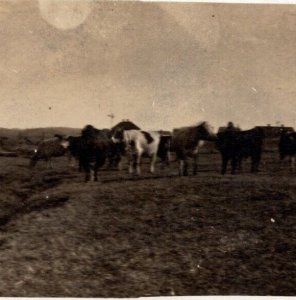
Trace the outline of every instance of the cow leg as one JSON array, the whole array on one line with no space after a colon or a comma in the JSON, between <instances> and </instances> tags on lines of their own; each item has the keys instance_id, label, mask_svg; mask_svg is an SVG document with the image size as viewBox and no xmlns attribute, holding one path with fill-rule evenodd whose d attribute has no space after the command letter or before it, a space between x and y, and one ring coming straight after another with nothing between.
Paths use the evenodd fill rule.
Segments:
<instances>
[{"instance_id":1,"label":"cow leg","mask_svg":"<svg viewBox=\"0 0 296 300\"><path fill-rule=\"evenodd\" d=\"M179 165L179 176L183 176L184 164L184 160L180 160Z\"/></svg>"},{"instance_id":2,"label":"cow leg","mask_svg":"<svg viewBox=\"0 0 296 300\"><path fill-rule=\"evenodd\" d=\"M140 151L139 150L136 156L136 171L139 176L141 173L141 169L140 167L142 152Z\"/></svg>"},{"instance_id":3,"label":"cow leg","mask_svg":"<svg viewBox=\"0 0 296 300\"><path fill-rule=\"evenodd\" d=\"M53 169L53 166L51 158L47 159L47 168Z\"/></svg>"},{"instance_id":4,"label":"cow leg","mask_svg":"<svg viewBox=\"0 0 296 300\"><path fill-rule=\"evenodd\" d=\"M179 165L179 176L187 176L188 174L188 163L186 159L181 159Z\"/></svg>"},{"instance_id":5,"label":"cow leg","mask_svg":"<svg viewBox=\"0 0 296 300\"><path fill-rule=\"evenodd\" d=\"M180 160L179 171L179 175L182 176L188 176L188 162L186 158Z\"/></svg>"},{"instance_id":6,"label":"cow leg","mask_svg":"<svg viewBox=\"0 0 296 300\"><path fill-rule=\"evenodd\" d=\"M171 154L168 150L166 157L166 165L169 166L170 166L171 156Z\"/></svg>"},{"instance_id":7,"label":"cow leg","mask_svg":"<svg viewBox=\"0 0 296 300\"><path fill-rule=\"evenodd\" d=\"M91 177L91 173L90 169L86 169L85 172L85 182L86 182L90 181Z\"/></svg>"},{"instance_id":8,"label":"cow leg","mask_svg":"<svg viewBox=\"0 0 296 300\"><path fill-rule=\"evenodd\" d=\"M91 180L91 170L89 166L85 168L85 182L87 182Z\"/></svg>"},{"instance_id":9,"label":"cow leg","mask_svg":"<svg viewBox=\"0 0 296 300\"><path fill-rule=\"evenodd\" d=\"M296 156L292 155L290 157L290 171L293 172L294 172L295 168L295 157Z\"/></svg>"},{"instance_id":10,"label":"cow leg","mask_svg":"<svg viewBox=\"0 0 296 300\"><path fill-rule=\"evenodd\" d=\"M182 151L176 151L176 159L179 160L179 176L184 176L188 175L187 171L188 167L188 164L186 154Z\"/></svg>"},{"instance_id":11,"label":"cow leg","mask_svg":"<svg viewBox=\"0 0 296 300\"><path fill-rule=\"evenodd\" d=\"M69 161L67 162L69 162L69 166L73 168L75 168L76 164L76 159L73 157L69 157Z\"/></svg>"},{"instance_id":12,"label":"cow leg","mask_svg":"<svg viewBox=\"0 0 296 300\"><path fill-rule=\"evenodd\" d=\"M127 151L127 155L128 165L129 165L128 170L129 174L132 174L133 173L133 169L135 162L135 157L134 153L130 147L128 147L126 153Z\"/></svg>"},{"instance_id":13,"label":"cow leg","mask_svg":"<svg viewBox=\"0 0 296 300\"><path fill-rule=\"evenodd\" d=\"M155 171L155 165L157 158L157 153L154 153L152 156L151 160L150 171L152 173L156 172Z\"/></svg>"},{"instance_id":14,"label":"cow leg","mask_svg":"<svg viewBox=\"0 0 296 300\"><path fill-rule=\"evenodd\" d=\"M114 166L117 170L121 170L122 169L121 166L121 157L119 154L114 161Z\"/></svg>"},{"instance_id":15,"label":"cow leg","mask_svg":"<svg viewBox=\"0 0 296 300\"><path fill-rule=\"evenodd\" d=\"M98 171L99 167L98 162L96 162L94 168L93 173L94 171L94 181L97 182L98 180Z\"/></svg>"},{"instance_id":16,"label":"cow leg","mask_svg":"<svg viewBox=\"0 0 296 300\"><path fill-rule=\"evenodd\" d=\"M122 165L122 161L120 157L117 163L117 168L120 172L123 168Z\"/></svg>"},{"instance_id":17,"label":"cow leg","mask_svg":"<svg viewBox=\"0 0 296 300\"><path fill-rule=\"evenodd\" d=\"M96 160L94 166L94 181L98 181L98 172L99 168L100 168L105 164L107 157L104 153L99 153L99 154L96 158Z\"/></svg>"},{"instance_id":18,"label":"cow leg","mask_svg":"<svg viewBox=\"0 0 296 300\"><path fill-rule=\"evenodd\" d=\"M222 167L221 174L224 175L225 175L227 169L228 159L229 161L228 157L224 156L222 156Z\"/></svg>"},{"instance_id":19,"label":"cow leg","mask_svg":"<svg viewBox=\"0 0 296 300\"><path fill-rule=\"evenodd\" d=\"M83 171L83 167L81 162L82 161L78 160L78 172L82 172Z\"/></svg>"},{"instance_id":20,"label":"cow leg","mask_svg":"<svg viewBox=\"0 0 296 300\"><path fill-rule=\"evenodd\" d=\"M251 173L255 173L256 171L256 162L255 158L252 158L251 165Z\"/></svg>"},{"instance_id":21,"label":"cow leg","mask_svg":"<svg viewBox=\"0 0 296 300\"><path fill-rule=\"evenodd\" d=\"M261 158L261 155L260 154L257 154L253 155L252 159L252 163L251 172L254 173L258 172L259 170L259 166Z\"/></svg>"},{"instance_id":22,"label":"cow leg","mask_svg":"<svg viewBox=\"0 0 296 300\"><path fill-rule=\"evenodd\" d=\"M258 163L259 165L258 160L257 158L252 158L251 167L251 173L256 173L258 170Z\"/></svg>"},{"instance_id":23,"label":"cow leg","mask_svg":"<svg viewBox=\"0 0 296 300\"><path fill-rule=\"evenodd\" d=\"M79 164L84 171L85 173L85 182L86 182L90 181L91 177L91 170L89 162L83 159L80 159L79 162Z\"/></svg>"},{"instance_id":24,"label":"cow leg","mask_svg":"<svg viewBox=\"0 0 296 300\"><path fill-rule=\"evenodd\" d=\"M109 153L108 158L108 162L107 169L110 170L111 170L114 162L114 158L111 153L110 155Z\"/></svg>"},{"instance_id":25,"label":"cow leg","mask_svg":"<svg viewBox=\"0 0 296 300\"><path fill-rule=\"evenodd\" d=\"M234 157L231 159L231 164L232 168L231 173L233 176L235 174L237 165L237 159L238 158Z\"/></svg>"},{"instance_id":26,"label":"cow leg","mask_svg":"<svg viewBox=\"0 0 296 300\"><path fill-rule=\"evenodd\" d=\"M69 168L70 167L75 167L75 159L69 151L67 151L66 154L68 161Z\"/></svg>"},{"instance_id":27,"label":"cow leg","mask_svg":"<svg viewBox=\"0 0 296 300\"><path fill-rule=\"evenodd\" d=\"M133 172L133 167L134 163L132 159L130 162L129 160L129 174L132 174Z\"/></svg>"},{"instance_id":28,"label":"cow leg","mask_svg":"<svg viewBox=\"0 0 296 300\"><path fill-rule=\"evenodd\" d=\"M184 170L183 174L184 176L188 176L188 161L186 158L184 161Z\"/></svg>"},{"instance_id":29,"label":"cow leg","mask_svg":"<svg viewBox=\"0 0 296 300\"><path fill-rule=\"evenodd\" d=\"M108 164L107 168L109 169L118 168L118 166L120 159L120 154L119 154L116 152L111 152L110 154L109 152L108 159Z\"/></svg>"},{"instance_id":30,"label":"cow leg","mask_svg":"<svg viewBox=\"0 0 296 300\"><path fill-rule=\"evenodd\" d=\"M242 158L239 158L237 164L237 168L241 173L242 169Z\"/></svg>"},{"instance_id":31,"label":"cow leg","mask_svg":"<svg viewBox=\"0 0 296 300\"><path fill-rule=\"evenodd\" d=\"M198 164L198 154L195 154L193 157L193 175L196 175L197 174Z\"/></svg>"}]
</instances>

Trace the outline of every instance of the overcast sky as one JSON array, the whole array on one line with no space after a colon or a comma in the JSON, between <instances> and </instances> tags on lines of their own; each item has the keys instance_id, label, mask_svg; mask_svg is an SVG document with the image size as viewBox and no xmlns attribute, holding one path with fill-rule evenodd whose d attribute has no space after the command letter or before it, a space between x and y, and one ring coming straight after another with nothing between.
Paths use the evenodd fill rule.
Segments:
<instances>
[{"instance_id":1,"label":"overcast sky","mask_svg":"<svg viewBox=\"0 0 296 300\"><path fill-rule=\"evenodd\" d=\"M282 5L170 3L107 2L41 0L37 1L0 1L0 8L0 98L0 127L19 128L56 126L81 127L89 123L99 128L110 127L111 120L106 116L112 112L115 116L113 124L129 118L143 129L170 129L206 120L217 128L230 120L244 128L278 122L296 127L296 5Z\"/></svg>"}]
</instances>

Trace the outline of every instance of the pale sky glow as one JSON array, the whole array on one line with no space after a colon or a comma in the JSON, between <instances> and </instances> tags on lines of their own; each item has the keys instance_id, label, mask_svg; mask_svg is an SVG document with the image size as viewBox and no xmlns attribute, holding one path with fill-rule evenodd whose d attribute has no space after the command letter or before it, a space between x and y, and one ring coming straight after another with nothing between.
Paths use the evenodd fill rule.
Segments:
<instances>
[{"instance_id":1,"label":"pale sky glow","mask_svg":"<svg viewBox=\"0 0 296 300\"><path fill-rule=\"evenodd\" d=\"M144 129L171 129L175 127L189 125L204 120L217 127L231 120L243 128L248 128L258 125L282 123L296 127L295 99L296 95L296 5L220 4L184 3L108 2L45 0L29 1L0 1L0 8L0 79L0 127L19 128L56 126L81 127L89 123L99 128L110 127L110 119L107 115L111 113L115 115L114 124L124 119L130 119Z\"/></svg>"}]
</instances>

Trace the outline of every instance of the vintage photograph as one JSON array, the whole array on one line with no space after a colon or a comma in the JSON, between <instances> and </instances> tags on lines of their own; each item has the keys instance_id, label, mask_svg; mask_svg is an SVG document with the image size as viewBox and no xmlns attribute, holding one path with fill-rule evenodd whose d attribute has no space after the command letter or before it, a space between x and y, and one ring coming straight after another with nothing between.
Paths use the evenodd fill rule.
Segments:
<instances>
[{"instance_id":1,"label":"vintage photograph","mask_svg":"<svg viewBox=\"0 0 296 300\"><path fill-rule=\"evenodd\" d=\"M227 295L296 296L296 171L295 166L296 142L296 5L109 1L75 0L1 0L0 5L0 118L0 297L126 297Z\"/></svg>"}]
</instances>

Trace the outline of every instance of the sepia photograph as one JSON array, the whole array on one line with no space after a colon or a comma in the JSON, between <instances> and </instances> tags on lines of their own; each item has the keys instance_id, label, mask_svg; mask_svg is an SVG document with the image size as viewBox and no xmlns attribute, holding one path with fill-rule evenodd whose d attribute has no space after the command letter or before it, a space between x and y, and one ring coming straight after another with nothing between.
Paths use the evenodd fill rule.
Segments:
<instances>
[{"instance_id":1,"label":"sepia photograph","mask_svg":"<svg viewBox=\"0 0 296 300\"><path fill-rule=\"evenodd\" d=\"M141 297L238 295L245 296L296 296L296 75L296 5L267 4L71 0L1 0L0 5L0 231L0 297L62 297L131 298Z\"/></svg>"}]
</instances>

